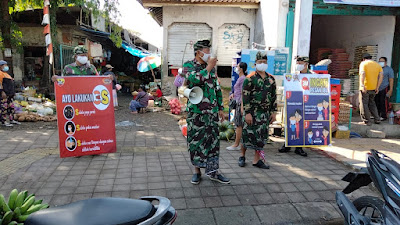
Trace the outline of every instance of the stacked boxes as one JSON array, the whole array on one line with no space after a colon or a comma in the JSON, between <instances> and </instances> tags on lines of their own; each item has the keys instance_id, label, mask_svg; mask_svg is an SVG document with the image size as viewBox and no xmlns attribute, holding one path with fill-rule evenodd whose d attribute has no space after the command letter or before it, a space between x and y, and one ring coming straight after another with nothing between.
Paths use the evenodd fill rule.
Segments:
<instances>
[{"instance_id":1,"label":"stacked boxes","mask_svg":"<svg viewBox=\"0 0 400 225\"><path fill-rule=\"evenodd\" d=\"M348 78L348 70L352 68L352 64L349 60L348 62L349 55L350 54L346 53L345 49L332 49L332 55L328 56L330 57L328 58L332 60L332 62L329 66L329 72L333 78L341 78L343 79Z\"/></svg>"},{"instance_id":2,"label":"stacked boxes","mask_svg":"<svg viewBox=\"0 0 400 225\"><path fill-rule=\"evenodd\" d=\"M311 60L314 63L316 63L324 59L328 59L328 58L331 53L331 49L329 48L321 48L317 49L317 50L313 52Z\"/></svg>"},{"instance_id":3,"label":"stacked boxes","mask_svg":"<svg viewBox=\"0 0 400 225\"><path fill-rule=\"evenodd\" d=\"M377 61L378 59L378 45L374 46L359 46L355 48L355 52L354 59L353 67L354 69L358 69L360 64L362 60L362 56L364 53L368 53L372 56L372 60Z\"/></svg>"},{"instance_id":4,"label":"stacked boxes","mask_svg":"<svg viewBox=\"0 0 400 225\"><path fill-rule=\"evenodd\" d=\"M351 83L351 90L349 90L353 93L357 93L359 89L359 70L357 69L352 69L350 70L349 71L349 75Z\"/></svg>"}]
</instances>

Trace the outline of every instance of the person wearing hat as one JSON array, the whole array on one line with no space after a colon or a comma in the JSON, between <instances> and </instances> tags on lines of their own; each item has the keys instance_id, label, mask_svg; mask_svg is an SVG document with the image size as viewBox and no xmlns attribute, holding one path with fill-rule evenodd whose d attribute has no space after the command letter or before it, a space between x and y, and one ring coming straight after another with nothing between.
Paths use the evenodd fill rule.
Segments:
<instances>
[{"instance_id":1,"label":"person wearing hat","mask_svg":"<svg viewBox=\"0 0 400 225\"><path fill-rule=\"evenodd\" d=\"M242 140L243 144L241 150L241 155L239 159L239 167L245 167L245 153L248 148L256 151L252 162L252 166L264 169L269 169L269 165L265 161L265 155L263 149L265 142L268 138L268 128L270 123L272 123L275 118L275 112L277 111L276 98L276 85L274 77L266 72L268 68L267 60L268 60L266 53L259 51L256 56L256 73L253 75L248 75L243 83L242 102L245 120L242 133Z\"/></svg>"},{"instance_id":2,"label":"person wearing hat","mask_svg":"<svg viewBox=\"0 0 400 225\"><path fill-rule=\"evenodd\" d=\"M359 86L360 93L359 97L360 105L360 111L361 117L363 121L366 125L371 126L372 124L371 113L374 121L378 125L380 122L380 118L377 107L375 101L375 97L379 92L379 88L383 80L383 70L381 66L376 62L372 60L372 56L367 53L363 53L363 60L360 64L359 69L360 88Z\"/></svg>"},{"instance_id":3,"label":"person wearing hat","mask_svg":"<svg viewBox=\"0 0 400 225\"><path fill-rule=\"evenodd\" d=\"M139 109L142 108L146 108L148 105L150 95L146 92L146 88L144 85L140 85L140 86L137 93L132 92L132 95L136 96L134 100L131 100L129 108L130 108L132 114L137 114Z\"/></svg>"},{"instance_id":4,"label":"person wearing hat","mask_svg":"<svg viewBox=\"0 0 400 225\"><path fill-rule=\"evenodd\" d=\"M97 76L99 75L94 65L90 64L88 57L88 50L82 45L78 45L73 50L75 62L65 66L62 73L62 76L91 76L89 75ZM56 82L57 78L57 76L53 76L52 79L53 82Z\"/></svg>"},{"instance_id":5,"label":"person wearing hat","mask_svg":"<svg viewBox=\"0 0 400 225\"><path fill-rule=\"evenodd\" d=\"M19 122L14 120L15 109L14 107L13 98L15 94L15 88L14 79L8 74L9 68L6 61L2 60L0 60L0 95L1 93L0 100L0 121L1 125L10 127L14 124L20 124ZM7 116L8 118L10 122L7 122Z\"/></svg>"},{"instance_id":6,"label":"person wearing hat","mask_svg":"<svg viewBox=\"0 0 400 225\"><path fill-rule=\"evenodd\" d=\"M312 73L309 69L309 57L305 56L298 56L294 59L296 59L296 73L303 74L308 74ZM300 155L304 157L307 157L308 154L304 151L302 147L296 147L295 149L295 153ZM284 143L283 145L279 150L279 152L283 153L288 152L291 150L291 147L286 147ZM296 121L296 129L299 129L299 123L300 122Z\"/></svg>"},{"instance_id":7,"label":"person wearing hat","mask_svg":"<svg viewBox=\"0 0 400 225\"><path fill-rule=\"evenodd\" d=\"M296 71L300 73L301 74L309 74L311 73L309 69L309 57L305 56L297 56L296 59Z\"/></svg>"},{"instance_id":8,"label":"person wearing hat","mask_svg":"<svg viewBox=\"0 0 400 225\"><path fill-rule=\"evenodd\" d=\"M201 179L201 173L200 168L205 168L205 173L211 180L226 184L230 183L230 179L223 176L219 171L219 155L220 151L219 130L218 122L224 119L222 96L221 88L216 75L215 67L217 63L217 58L211 58L210 50L211 44L209 40L201 40L194 43L194 52L195 58L184 63L182 75L186 77L186 83L188 88L199 87L203 90L203 98L199 104L193 104L189 101L187 104L187 109L188 113L187 118L187 134L188 150L190 154L190 158L195 171L191 181L192 184L199 184Z\"/></svg>"},{"instance_id":9,"label":"person wearing hat","mask_svg":"<svg viewBox=\"0 0 400 225\"><path fill-rule=\"evenodd\" d=\"M106 72L104 72L104 75L106 75L112 76L113 83L112 81L113 87L113 91L112 89L113 95L114 108L116 111L118 106L117 91L117 78L114 72L112 72L112 71L114 67L112 65L108 64L104 67L106 68Z\"/></svg>"}]
</instances>

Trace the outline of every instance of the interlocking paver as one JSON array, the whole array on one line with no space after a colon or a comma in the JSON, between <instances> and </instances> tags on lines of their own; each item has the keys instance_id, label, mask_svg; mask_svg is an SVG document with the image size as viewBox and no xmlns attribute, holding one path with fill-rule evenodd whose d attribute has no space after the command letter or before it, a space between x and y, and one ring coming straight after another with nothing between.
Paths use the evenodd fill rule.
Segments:
<instances>
[{"instance_id":1,"label":"interlocking paver","mask_svg":"<svg viewBox=\"0 0 400 225\"><path fill-rule=\"evenodd\" d=\"M205 206L205 204L203 198L186 198L186 203L188 208L204 208Z\"/></svg>"},{"instance_id":2,"label":"interlocking paver","mask_svg":"<svg viewBox=\"0 0 400 225\"><path fill-rule=\"evenodd\" d=\"M238 198L242 206L243 204L243 206L250 205L257 205L257 202L255 196L252 194L246 194L244 195L238 195Z\"/></svg>"},{"instance_id":3,"label":"interlocking paver","mask_svg":"<svg viewBox=\"0 0 400 225\"><path fill-rule=\"evenodd\" d=\"M205 207L209 208L216 207L222 207L223 205L221 198L219 196L215 196L213 197L206 197L204 198L205 206Z\"/></svg>"},{"instance_id":4,"label":"interlocking paver","mask_svg":"<svg viewBox=\"0 0 400 225\"><path fill-rule=\"evenodd\" d=\"M177 224L261 224L271 224L275 223L286 224L313 224L319 217L302 212L317 212L324 215L335 208L334 192L343 188L347 184L339 180L350 170L334 160L316 152L307 149L309 157L300 157L293 152L281 153L277 151L281 144L277 143L265 146L267 161L271 166L271 170L261 170L252 166L251 161L255 151L246 151L247 164L244 168L237 166L239 151L226 151L225 147L232 143L221 141L220 169L223 174L231 179L231 184L225 185L210 180L203 174L201 183L197 186L190 183L194 170L186 148L186 141L180 132L175 119L166 113L149 113L133 116L128 113L117 117L117 120L132 120L138 124L147 124L139 127L117 128L118 152L99 156L85 156L77 158L58 158L58 148L25 166L19 163L14 164L20 168L5 177L0 177L0 191L6 195L14 188L35 192L38 198L42 198L51 205L68 203L72 201L93 197L124 197L137 198L148 195L168 196L175 208L179 210ZM57 130L34 131L29 135L15 129L8 133L0 132L0 142L6 141L5 145L0 146L0 165L4 159L23 154L29 149L43 148L47 146L57 146ZM366 187L348 196L352 199L367 194L372 195L377 194ZM331 213L324 218L330 221L341 218L338 213ZM8 142L11 138L21 143ZM116 111L121 114L126 109ZM315 207L321 207L320 211L315 210ZM23 140L28 140L29 142L21 144ZM50 134L44 137L43 132Z\"/></svg>"},{"instance_id":5,"label":"interlocking paver","mask_svg":"<svg viewBox=\"0 0 400 225\"><path fill-rule=\"evenodd\" d=\"M241 225L246 224L259 225L260 221L253 207L247 206L236 206L238 207L233 207L213 208L213 209L217 224L220 225Z\"/></svg>"}]
</instances>

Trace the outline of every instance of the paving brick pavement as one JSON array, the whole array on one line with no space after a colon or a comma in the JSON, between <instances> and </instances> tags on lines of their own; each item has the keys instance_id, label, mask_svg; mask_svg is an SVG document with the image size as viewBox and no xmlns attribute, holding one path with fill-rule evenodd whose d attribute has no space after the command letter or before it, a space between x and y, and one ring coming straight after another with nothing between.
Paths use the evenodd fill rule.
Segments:
<instances>
[{"instance_id":1,"label":"paving brick pavement","mask_svg":"<svg viewBox=\"0 0 400 225\"><path fill-rule=\"evenodd\" d=\"M271 166L271 170L261 170L250 165L254 152L248 151L248 162L245 168L238 167L237 160L240 152L224 150L231 143L221 142L220 168L222 173L231 179L231 184L225 185L211 181L203 175L200 185L192 185L190 181L193 171L186 149L185 139L181 135L174 117L165 113L148 113L122 118L117 118L117 122L128 120L135 122L133 126L117 127L117 153L95 156L86 156L78 158L59 158L57 147L57 132L53 129L31 130L20 130L14 129L0 130L0 167L6 162L16 170L8 174L0 175L0 193L7 194L14 188L28 190L52 206L65 204L84 199L98 197L117 197L136 198L146 195L158 195L168 197L178 212L177 224L308 224L342 224L341 217L335 203L334 197L335 191L342 189L347 184L339 180L351 169L318 151L309 151L309 157L305 158L292 153L278 153L279 142L266 146L266 156ZM19 164L15 161L15 166L9 161L25 155L28 151L35 152L47 152L28 165ZM377 195L367 187L349 195L352 199L366 194Z\"/></svg>"}]
</instances>

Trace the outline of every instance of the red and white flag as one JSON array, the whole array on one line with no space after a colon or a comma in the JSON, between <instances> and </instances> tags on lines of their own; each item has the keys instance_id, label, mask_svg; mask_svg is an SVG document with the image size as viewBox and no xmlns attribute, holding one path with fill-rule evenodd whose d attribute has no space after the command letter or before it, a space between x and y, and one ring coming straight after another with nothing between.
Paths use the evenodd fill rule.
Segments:
<instances>
[{"instance_id":1,"label":"red and white flag","mask_svg":"<svg viewBox=\"0 0 400 225\"><path fill-rule=\"evenodd\" d=\"M49 56L49 63L52 64L53 64L53 47L51 38L50 25L49 9L50 5L50 1L48 0L44 0L43 16L42 25L45 26L44 29L43 34L45 35L46 51L46 56Z\"/></svg>"}]
</instances>

